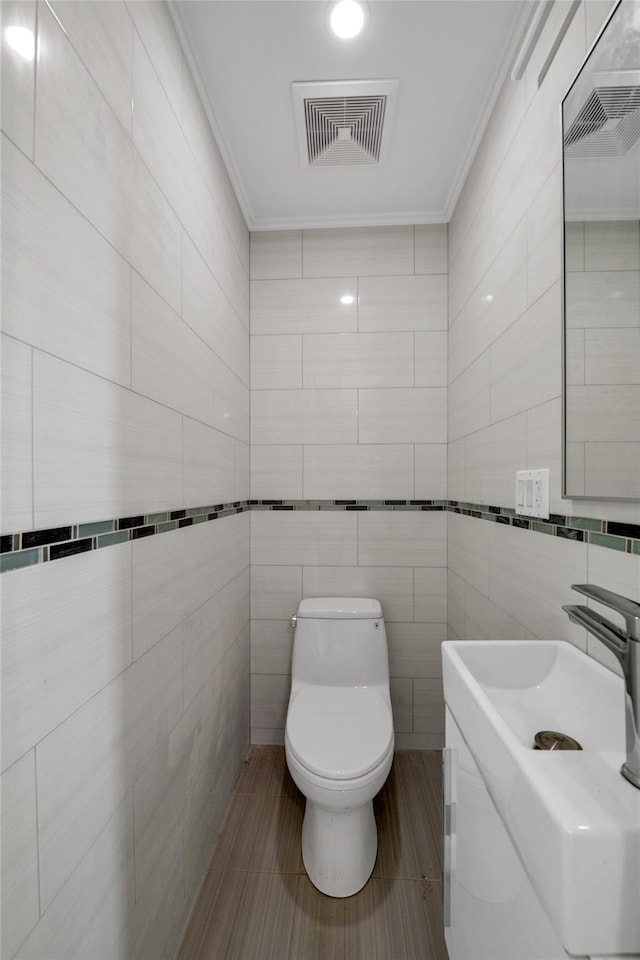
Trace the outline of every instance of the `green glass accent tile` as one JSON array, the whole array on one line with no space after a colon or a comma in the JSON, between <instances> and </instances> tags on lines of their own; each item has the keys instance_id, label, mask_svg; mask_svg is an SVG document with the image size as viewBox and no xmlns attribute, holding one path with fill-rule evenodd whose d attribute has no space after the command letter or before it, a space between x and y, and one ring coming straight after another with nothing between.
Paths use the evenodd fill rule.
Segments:
<instances>
[{"instance_id":1,"label":"green glass accent tile","mask_svg":"<svg viewBox=\"0 0 640 960\"><path fill-rule=\"evenodd\" d=\"M554 531L554 527L552 525L548 524L533 522L530 525L530 530L537 532L553 535Z\"/></svg>"},{"instance_id":2,"label":"green glass accent tile","mask_svg":"<svg viewBox=\"0 0 640 960\"><path fill-rule=\"evenodd\" d=\"M311 503L301 503L298 507L298 505L294 506L296 511L318 511L324 509L320 505Z\"/></svg>"},{"instance_id":3,"label":"green glass accent tile","mask_svg":"<svg viewBox=\"0 0 640 960\"><path fill-rule=\"evenodd\" d=\"M515 509L511 508L501 508L501 513L504 515L511 517L515 517L516 513Z\"/></svg>"},{"instance_id":4,"label":"green glass accent tile","mask_svg":"<svg viewBox=\"0 0 640 960\"><path fill-rule=\"evenodd\" d=\"M252 510L263 511L267 511L270 509L268 506L261 504L256 504L251 507ZM213 512L215 511L210 511Z\"/></svg>"},{"instance_id":5,"label":"green glass accent tile","mask_svg":"<svg viewBox=\"0 0 640 960\"><path fill-rule=\"evenodd\" d=\"M8 553L0 555L0 572L6 572L12 570L19 569L40 563L41 557L41 552L39 548L34 548L26 550Z\"/></svg>"},{"instance_id":6,"label":"green glass accent tile","mask_svg":"<svg viewBox=\"0 0 640 960\"><path fill-rule=\"evenodd\" d=\"M640 541L638 540L632 540L631 543L632 549L632 553L636 555L640 555Z\"/></svg>"},{"instance_id":7,"label":"green glass accent tile","mask_svg":"<svg viewBox=\"0 0 640 960\"><path fill-rule=\"evenodd\" d=\"M622 538L590 531L588 535L588 543L624 552L626 551L626 540Z\"/></svg>"},{"instance_id":8,"label":"green glass accent tile","mask_svg":"<svg viewBox=\"0 0 640 960\"><path fill-rule=\"evenodd\" d=\"M164 522L168 520L169 516L169 512L161 512L155 513L147 514L147 525L155 524L159 524Z\"/></svg>"},{"instance_id":9,"label":"green glass accent tile","mask_svg":"<svg viewBox=\"0 0 640 960\"><path fill-rule=\"evenodd\" d=\"M158 533L169 532L178 528L178 520L173 520L169 521L158 523L157 528Z\"/></svg>"},{"instance_id":10,"label":"green glass accent tile","mask_svg":"<svg viewBox=\"0 0 640 960\"><path fill-rule=\"evenodd\" d=\"M208 517L205 513L204 515L198 515L194 517L194 524L200 523L208 521Z\"/></svg>"},{"instance_id":11,"label":"green glass accent tile","mask_svg":"<svg viewBox=\"0 0 640 960\"><path fill-rule=\"evenodd\" d=\"M193 518L203 514L205 511L200 506L195 508L190 508L186 510L186 516Z\"/></svg>"},{"instance_id":12,"label":"green glass accent tile","mask_svg":"<svg viewBox=\"0 0 640 960\"><path fill-rule=\"evenodd\" d=\"M569 527L602 533L602 522L599 520L590 518L574 517L567 517L567 524Z\"/></svg>"},{"instance_id":13,"label":"green glass accent tile","mask_svg":"<svg viewBox=\"0 0 640 960\"><path fill-rule=\"evenodd\" d=\"M104 522L99 522L80 524L78 528L78 538L81 539L89 537L112 532L114 529L114 521L102 521Z\"/></svg>"},{"instance_id":14,"label":"green glass accent tile","mask_svg":"<svg viewBox=\"0 0 640 960\"><path fill-rule=\"evenodd\" d=\"M325 502L319 506L319 510L324 510L341 512L345 512L344 506L332 504Z\"/></svg>"},{"instance_id":15,"label":"green glass accent tile","mask_svg":"<svg viewBox=\"0 0 640 960\"><path fill-rule=\"evenodd\" d=\"M98 548L110 546L116 544L127 542L129 539L129 531L127 528L126 530L118 531L111 533L107 533L97 537L97 544Z\"/></svg>"}]
</instances>

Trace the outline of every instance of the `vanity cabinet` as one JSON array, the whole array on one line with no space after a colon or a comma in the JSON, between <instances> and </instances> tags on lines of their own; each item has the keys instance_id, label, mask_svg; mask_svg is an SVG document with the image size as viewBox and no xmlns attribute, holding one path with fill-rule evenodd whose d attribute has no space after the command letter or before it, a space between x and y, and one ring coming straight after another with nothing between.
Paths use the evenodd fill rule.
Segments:
<instances>
[{"instance_id":1,"label":"vanity cabinet","mask_svg":"<svg viewBox=\"0 0 640 960\"><path fill-rule=\"evenodd\" d=\"M445 936L450 960L566 960L569 956L558 940L530 882L486 787L471 753L448 707L446 713L446 746L444 754L444 858L443 897Z\"/></svg>"}]
</instances>

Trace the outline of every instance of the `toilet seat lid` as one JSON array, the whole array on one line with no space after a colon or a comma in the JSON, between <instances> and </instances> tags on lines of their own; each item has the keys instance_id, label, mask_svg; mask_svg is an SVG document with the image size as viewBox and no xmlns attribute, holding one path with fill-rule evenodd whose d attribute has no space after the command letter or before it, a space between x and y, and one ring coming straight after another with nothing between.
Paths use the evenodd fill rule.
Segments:
<instances>
[{"instance_id":1,"label":"toilet seat lid","mask_svg":"<svg viewBox=\"0 0 640 960\"><path fill-rule=\"evenodd\" d=\"M329 779L344 780L362 776L378 766L393 745L393 727L390 707L374 687L340 687L311 685L302 689L289 708L287 719L287 735L289 748L300 763L312 772Z\"/></svg>"}]
</instances>

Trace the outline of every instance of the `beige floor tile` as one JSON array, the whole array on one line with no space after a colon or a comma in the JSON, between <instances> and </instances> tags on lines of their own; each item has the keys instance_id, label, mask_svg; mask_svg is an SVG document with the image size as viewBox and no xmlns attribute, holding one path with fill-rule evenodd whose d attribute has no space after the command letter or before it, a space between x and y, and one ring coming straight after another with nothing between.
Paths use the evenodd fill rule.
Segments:
<instances>
[{"instance_id":1,"label":"beige floor tile","mask_svg":"<svg viewBox=\"0 0 640 960\"><path fill-rule=\"evenodd\" d=\"M372 879L356 896L338 900L325 896L315 889L307 877L299 877L296 895L296 908L289 960L446 960L441 918L440 885L427 881Z\"/></svg>"},{"instance_id":2,"label":"beige floor tile","mask_svg":"<svg viewBox=\"0 0 640 960\"><path fill-rule=\"evenodd\" d=\"M281 796L268 796L245 794L236 794L224 823L211 868L222 870L296 873L302 871L301 850L301 833L304 810L304 800Z\"/></svg>"},{"instance_id":3,"label":"beige floor tile","mask_svg":"<svg viewBox=\"0 0 640 960\"><path fill-rule=\"evenodd\" d=\"M284 747L268 745L261 746L251 745L247 758L242 767L234 790L235 794L244 794L282 795L293 797L299 796L299 792L289 773L286 762Z\"/></svg>"},{"instance_id":4,"label":"beige floor tile","mask_svg":"<svg viewBox=\"0 0 640 960\"><path fill-rule=\"evenodd\" d=\"M287 960L296 905L295 899L297 876L290 874L262 873L211 870L208 875L179 953L179 960Z\"/></svg>"},{"instance_id":5,"label":"beige floor tile","mask_svg":"<svg viewBox=\"0 0 640 960\"><path fill-rule=\"evenodd\" d=\"M400 802L424 802L441 803L442 791L442 751L402 750L396 752L392 769L384 789L386 791L393 791Z\"/></svg>"},{"instance_id":6,"label":"beige floor tile","mask_svg":"<svg viewBox=\"0 0 640 960\"><path fill-rule=\"evenodd\" d=\"M382 794L374 801L374 809L378 831L378 855L372 876L396 879L419 879L424 877L439 881L442 873L442 817L440 804L427 803L404 803Z\"/></svg>"}]
</instances>

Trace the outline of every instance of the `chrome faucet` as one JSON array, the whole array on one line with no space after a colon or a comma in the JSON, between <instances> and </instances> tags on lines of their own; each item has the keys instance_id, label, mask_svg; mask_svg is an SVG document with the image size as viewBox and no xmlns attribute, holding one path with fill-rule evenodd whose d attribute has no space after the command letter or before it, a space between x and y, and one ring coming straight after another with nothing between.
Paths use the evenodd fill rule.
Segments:
<instances>
[{"instance_id":1,"label":"chrome faucet","mask_svg":"<svg viewBox=\"0 0 640 960\"><path fill-rule=\"evenodd\" d=\"M626 753L626 760L621 769L622 775L636 787L640 789L640 604L606 589L591 584L581 584L571 586L576 591L616 611L625 619L626 632L593 610L583 605L567 605L563 607L572 621L585 628L611 650L620 662L625 683Z\"/></svg>"}]
</instances>

